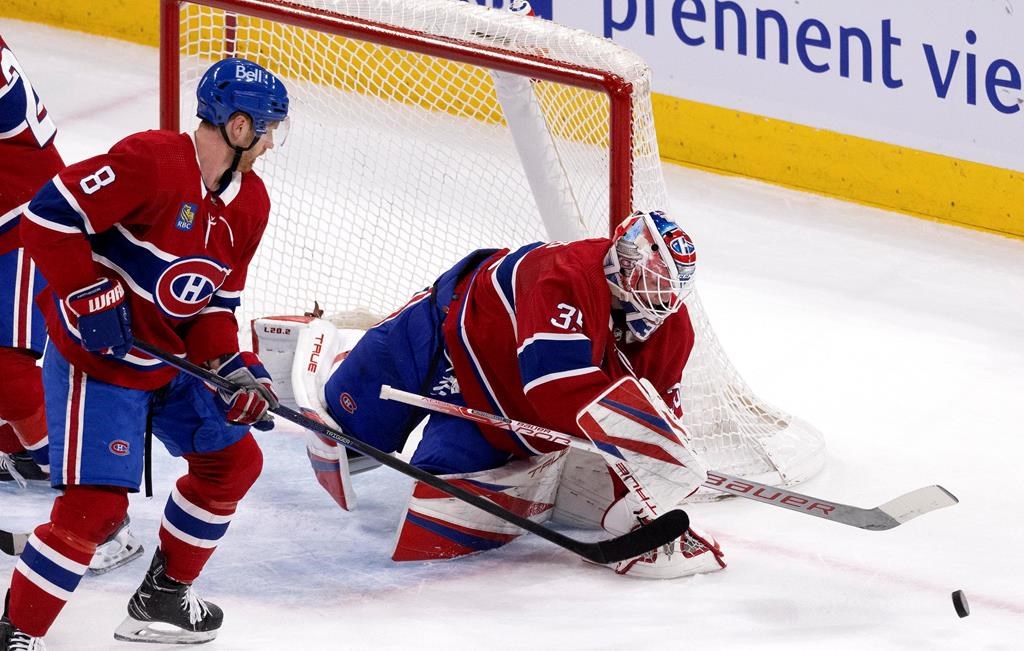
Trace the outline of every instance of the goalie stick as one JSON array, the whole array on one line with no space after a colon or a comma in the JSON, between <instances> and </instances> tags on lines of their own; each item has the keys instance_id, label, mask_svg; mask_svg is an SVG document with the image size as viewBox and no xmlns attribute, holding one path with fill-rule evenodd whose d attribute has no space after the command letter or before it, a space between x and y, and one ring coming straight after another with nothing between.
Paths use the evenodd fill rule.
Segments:
<instances>
[{"instance_id":1,"label":"goalie stick","mask_svg":"<svg viewBox=\"0 0 1024 651\"><path fill-rule=\"evenodd\" d=\"M25 533L11 532L0 529L0 550L9 555L18 556L22 553L31 534Z\"/></svg>"},{"instance_id":2,"label":"goalie stick","mask_svg":"<svg viewBox=\"0 0 1024 651\"><path fill-rule=\"evenodd\" d=\"M708 471L708 478L702 486L723 492L870 531L879 531L891 529L928 512L956 504L959 500L943 487L936 485L926 486L900 496L874 508L861 508L813 497L778 487L766 485L715 471ZM542 427L400 390L384 385L381 390L381 398L400 402L434 411L464 418L482 424L505 429L520 435L537 438L594 452L601 453L596 447L580 439Z\"/></svg>"},{"instance_id":3,"label":"goalie stick","mask_svg":"<svg viewBox=\"0 0 1024 651\"><path fill-rule=\"evenodd\" d=\"M269 410L286 420L336 441L399 472L433 487L559 546L597 564L609 564L635 557L667 544L683 535L690 525L686 512L677 509L664 514L647 524L621 536L593 542L582 541L572 538L502 507L490 500L461 488L344 433L284 405L280 405ZM169 365L227 391L235 392L243 387L215 373L139 340L135 340L134 346Z\"/></svg>"}]
</instances>

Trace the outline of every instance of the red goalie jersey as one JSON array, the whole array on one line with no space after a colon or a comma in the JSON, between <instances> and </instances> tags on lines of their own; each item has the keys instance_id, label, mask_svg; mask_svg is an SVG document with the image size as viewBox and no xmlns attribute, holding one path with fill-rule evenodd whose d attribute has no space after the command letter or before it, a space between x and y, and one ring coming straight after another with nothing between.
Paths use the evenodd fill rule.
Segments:
<instances>
[{"instance_id":1,"label":"red goalie jersey","mask_svg":"<svg viewBox=\"0 0 1024 651\"><path fill-rule=\"evenodd\" d=\"M174 353L185 353L199 363L239 349L234 314L246 281L246 271L268 221L269 199L262 181L253 173L237 173L220 196L205 189L192 136L164 131L150 131L130 136L113 147L110 152L67 167L42 188L28 206L21 229L24 244L47 279L51 287L37 299L46 319L51 339L65 357L88 374L113 384L147 390L164 385L176 371L136 350L121 359L89 353L80 347L76 318L61 299L105 276L119 279L128 293L134 336Z\"/></svg>"},{"instance_id":2,"label":"red goalie jersey","mask_svg":"<svg viewBox=\"0 0 1024 651\"><path fill-rule=\"evenodd\" d=\"M500 251L459 284L445 324L445 337L462 393L470 406L560 431L580 434L575 421L577 413L616 379L630 375L649 379L665 400L678 409L678 387L683 369L694 344L694 332L685 306L667 318L646 342L625 342L624 328L614 323L612 297L602 268L610 245L609 239L593 239L569 243L533 244L512 252ZM536 448L536 440L518 438L518 449L509 449L509 433L484 431L494 445L519 456Z\"/></svg>"}]
</instances>

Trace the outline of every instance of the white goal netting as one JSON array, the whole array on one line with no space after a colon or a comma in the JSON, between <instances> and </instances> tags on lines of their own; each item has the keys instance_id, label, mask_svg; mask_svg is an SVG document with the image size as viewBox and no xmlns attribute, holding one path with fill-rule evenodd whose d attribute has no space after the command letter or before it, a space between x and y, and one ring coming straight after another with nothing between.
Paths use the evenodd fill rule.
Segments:
<instances>
[{"instance_id":1,"label":"white goal netting","mask_svg":"<svg viewBox=\"0 0 1024 651\"><path fill-rule=\"evenodd\" d=\"M274 202L270 224L253 265L239 321L270 314L302 314L318 302L328 314L358 309L387 315L467 252L480 247L512 247L539 240L608 235L610 225L634 209L668 209L651 109L649 68L638 56L608 40L549 22L453 0L301 0L289 3L272 0L182 1L175 20L164 20L164 60L173 59L172 77L163 89L165 116L181 111L180 129L195 125L194 85L210 62L231 55L250 57L285 79L291 99L292 128L286 145L261 159L260 170ZM696 447L717 470L771 483L797 483L819 471L824 461L824 441L816 429L760 400L744 382L722 351L696 294L688 300L698 340L682 381L685 418Z\"/></svg>"}]
</instances>

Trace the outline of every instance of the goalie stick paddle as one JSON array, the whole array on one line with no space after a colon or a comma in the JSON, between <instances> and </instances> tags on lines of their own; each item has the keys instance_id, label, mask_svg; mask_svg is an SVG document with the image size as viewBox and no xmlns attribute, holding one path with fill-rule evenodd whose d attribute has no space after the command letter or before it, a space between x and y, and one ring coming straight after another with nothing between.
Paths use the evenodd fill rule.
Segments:
<instances>
[{"instance_id":1,"label":"goalie stick paddle","mask_svg":"<svg viewBox=\"0 0 1024 651\"><path fill-rule=\"evenodd\" d=\"M0 550L9 555L18 556L22 553L29 538L30 534L26 533L8 532L10 531L0 530Z\"/></svg>"},{"instance_id":2,"label":"goalie stick paddle","mask_svg":"<svg viewBox=\"0 0 1024 651\"><path fill-rule=\"evenodd\" d=\"M943 487L936 485L923 487L900 496L874 508L862 508L822 499L710 470L703 485L708 488L839 523L870 531L888 530L931 511L956 504L959 500ZM400 390L384 385L381 390L381 398L400 402L434 411L464 418L482 424L506 429L520 435L541 439L598 453L598 449L585 441L553 430Z\"/></svg>"},{"instance_id":3,"label":"goalie stick paddle","mask_svg":"<svg viewBox=\"0 0 1024 651\"><path fill-rule=\"evenodd\" d=\"M577 540L508 510L486 498L465 490L327 425L283 405L269 410L286 420L331 439L401 473L420 481L559 546L597 564L609 564L635 557L667 544L683 535L690 525L686 512L677 509L664 514L647 524L621 536L610 539L591 542ZM168 364L213 385L230 392L238 391L241 386L187 360L173 355L143 341L135 340L135 347Z\"/></svg>"}]
</instances>

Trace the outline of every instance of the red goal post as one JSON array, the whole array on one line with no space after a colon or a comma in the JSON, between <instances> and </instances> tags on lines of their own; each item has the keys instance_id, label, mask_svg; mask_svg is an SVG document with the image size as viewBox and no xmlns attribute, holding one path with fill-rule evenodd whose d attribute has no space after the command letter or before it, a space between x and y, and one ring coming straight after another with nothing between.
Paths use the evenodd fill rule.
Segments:
<instances>
[{"instance_id":1,"label":"red goal post","mask_svg":"<svg viewBox=\"0 0 1024 651\"><path fill-rule=\"evenodd\" d=\"M333 12L321 7L265 0L161 0L160 25L161 32L160 83L161 88L160 123L162 129L178 129L180 124L179 51L166 45L181 40L181 5L190 4L223 10L229 18L231 13L241 13L251 17L318 31L345 38L357 39L472 65L605 93L609 99L610 162L609 167L609 201L610 229L633 210L631 193L633 161L632 152L632 114L633 84L612 72L548 59L536 54L511 51L477 43L471 46L452 38L436 36ZM226 28L225 48L228 54L235 54L233 28Z\"/></svg>"},{"instance_id":2,"label":"red goal post","mask_svg":"<svg viewBox=\"0 0 1024 651\"><path fill-rule=\"evenodd\" d=\"M161 0L161 127L178 130L195 124L194 88L200 74L216 59L236 55L254 59L285 80L292 100L292 126L287 145L262 157L258 168L271 194L274 213L252 266L240 320L270 314L302 314L317 300L330 313L359 310L385 315L473 248L515 246L534 241L600 236L634 209L671 209L662 174L651 107L650 70L639 56L607 39L547 21L450 0ZM684 418L696 448L717 470L767 483L792 485L814 475L825 462L821 432L755 396L728 360L695 293L686 301L698 339L681 381Z\"/></svg>"}]
</instances>

